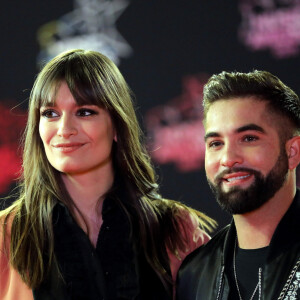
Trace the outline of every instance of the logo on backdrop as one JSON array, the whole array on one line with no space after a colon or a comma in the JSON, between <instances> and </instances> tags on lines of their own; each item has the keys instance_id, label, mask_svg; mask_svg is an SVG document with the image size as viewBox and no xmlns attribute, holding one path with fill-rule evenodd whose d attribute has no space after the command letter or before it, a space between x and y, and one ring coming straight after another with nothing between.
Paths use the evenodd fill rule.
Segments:
<instances>
[{"instance_id":1,"label":"logo on backdrop","mask_svg":"<svg viewBox=\"0 0 300 300\"><path fill-rule=\"evenodd\" d=\"M300 4L299 0L240 0L239 8L241 13L242 19L239 30L239 35L244 44L254 51L261 50L270 49L271 53L277 58L286 58L295 56L299 53L300 39Z\"/></svg>"},{"instance_id":2,"label":"logo on backdrop","mask_svg":"<svg viewBox=\"0 0 300 300\"><path fill-rule=\"evenodd\" d=\"M22 131L25 126L26 117L24 112L22 112L17 109L10 109L11 105L8 105L8 100L6 106L6 101L1 100L0 105L1 112L2 112L0 120L0 171L0 194L3 194L8 191L13 181L17 178L20 173L21 163L19 147L19 143Z\"/></svg>"},{"instance_id":3,"label":"logo on backdrop","mask_svg":"<svg viewBox=\"0 0 300 300\"><path fill-rule=\"evenodd\" d=\"M119 33L116 28L116 21L128 5L128 2L123 0L74 0L74 10L55 21L43 25L38 31L38 39L41 49L38 58L38 63L42 63L51 59L60 53L69 49L80 48L94 50L103 53L111 59L118 65L120 58L129 56L132 52L131 48Z\"/></svg>"},{"instance_id":4,"label":"logo on backdrop","mask_svg":"<svg viewBox=\"0 0 300 300\"><path fill-rule=\"evenodd\" d=\"M204 129L202 123L202 95L204 83L208 80L207 75L199 75L197 76L188 76L183 79L182 94L174 99L170 100L167 104L155 107L148 111L145 118L147 131L150 141L148 146L152 157L157 163L162 164L173 163L180 172L187 172L199 169L203 167L205 146L204 141Z\"/></svg>"}]
</instances>

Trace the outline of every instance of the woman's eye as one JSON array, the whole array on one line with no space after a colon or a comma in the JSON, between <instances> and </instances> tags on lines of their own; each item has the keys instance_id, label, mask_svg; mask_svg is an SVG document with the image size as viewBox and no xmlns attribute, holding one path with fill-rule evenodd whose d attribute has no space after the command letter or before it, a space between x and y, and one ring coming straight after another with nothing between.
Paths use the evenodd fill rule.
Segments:
<instances>
[{"instance_id":1,"label":"woman's eye","mask_svg":"<svg viewBox=\"0 0 300 300\"><path fill-rule=\"evenodd\" d=\"M77 112L77 116L83 117L88 116L90 116L98 113L94 110L90 109L82 108L83 109L79 109Z\"/></svg>"},{"instance_id":2,"label":"woman's eye","mask_svg":"<svg viewBox=\"0 0 300 300\"><path fill-rule=\"evenodd\" d=\"M51 109L47 109L43 111L42 111L41 115L44 117L49 118L53 118L58 117L58 113Z\"/></svg>"}]
</instances>

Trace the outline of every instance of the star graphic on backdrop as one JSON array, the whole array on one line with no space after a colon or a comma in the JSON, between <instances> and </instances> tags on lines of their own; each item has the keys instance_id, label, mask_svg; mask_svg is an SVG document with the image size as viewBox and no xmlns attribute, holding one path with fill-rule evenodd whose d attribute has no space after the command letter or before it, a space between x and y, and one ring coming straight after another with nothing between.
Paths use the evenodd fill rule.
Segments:
<instances>
[{"instance_id":1,"label":"star graphic on backdrop","mask_svg":"<svg viewBox=\"0 0 300 300\"><path fill-rule=\"evenodd\" d=\"M124 0L74 0L74 10L60 18L56 21L48 23L41 27L38 32L38 39L42 50L39 55L38 60L40 62L47 61L60 53L69 49L80 48L98 51L104 54L118 64L121 57L126 57L131 54L132 49L119 33L116 27L116 21L128 5L128 2Z\"/></svg>"}]
</instances>

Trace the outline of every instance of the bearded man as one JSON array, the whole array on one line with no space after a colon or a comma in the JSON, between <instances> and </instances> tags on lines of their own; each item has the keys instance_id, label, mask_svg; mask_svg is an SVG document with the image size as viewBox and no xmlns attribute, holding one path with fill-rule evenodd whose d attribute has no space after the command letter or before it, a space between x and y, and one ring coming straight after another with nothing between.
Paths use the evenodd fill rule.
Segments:
<instances>
[{"instance_id":1,"label":"bearded man","mask_svg":"<svg viewBox=\"0 0 300 300\"><path fill-rule=\"evenodd\" d=\"M265 71L254 71L249 73L225 72L212 76L204 88L204 119L206 151L205 156L205 167L208 182L220 206L234 217L232 223L221 230L206 244L187 257L180 270L177 282L177 300L244 299L262 299L266 300L283 299L300 299L300 287L294 283L300 270L300 193L296 187L296 168L300 161L300 102L298 96L275 76Z\"/></svg>"}]
</instances>

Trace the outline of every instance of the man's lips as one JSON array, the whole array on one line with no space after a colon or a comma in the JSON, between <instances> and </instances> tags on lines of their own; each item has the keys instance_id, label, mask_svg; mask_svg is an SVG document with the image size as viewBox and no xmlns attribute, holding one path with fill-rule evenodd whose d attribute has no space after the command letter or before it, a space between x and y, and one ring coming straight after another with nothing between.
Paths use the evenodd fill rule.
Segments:
<instances>
[{"instance_id":1,"label":"man's lips","mask_svg":"<svg viewBox=\"0 0 300 300\"><path fill-rule=\"evenodd\" d=\"M236 181L240 180L238 181L244 180L249 178L252 174L243 172L237 172L239 173L234 173L228 174L222 177L222 181L231 182Z\"/></svg>"},{"instance_id":2,"label":"man's lips","mask_svg":"<svg viewBox=\"0 0 300 300\"><path fill-rule=\"evenodd\" d=\"M227 174L222 177L221 178L221 182L227 185L231 185L242 184L245 182L246 182L251 178L253 174L252 173L244 172L235 172L233 173Z\"/></svg>"}]
</instances>

